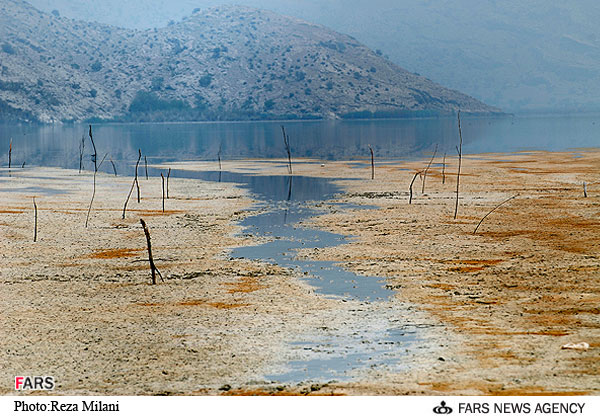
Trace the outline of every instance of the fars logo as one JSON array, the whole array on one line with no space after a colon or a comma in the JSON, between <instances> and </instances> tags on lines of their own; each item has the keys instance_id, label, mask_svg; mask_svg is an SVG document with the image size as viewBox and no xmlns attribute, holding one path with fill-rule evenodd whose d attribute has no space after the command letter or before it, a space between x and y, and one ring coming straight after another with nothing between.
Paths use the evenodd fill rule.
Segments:
<instances>
[{"instance_id":1,"label":"fars logo","mask_svg":"<svg viewBox=\"0 0 600 418\"><path fill-rule=\"evenodd\" d=\"M54 377L50 376L15 376L15 390L53 390L55 386Z\"/></svg>"}]
</instances>

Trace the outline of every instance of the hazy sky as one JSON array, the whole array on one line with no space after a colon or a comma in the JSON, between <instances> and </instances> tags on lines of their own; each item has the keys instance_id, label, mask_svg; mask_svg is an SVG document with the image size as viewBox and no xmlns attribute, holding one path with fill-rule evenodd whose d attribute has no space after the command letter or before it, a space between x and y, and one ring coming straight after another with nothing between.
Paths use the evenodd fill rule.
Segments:
<instances>
[{"instance_id":1,"label":"hazy sky","mask_svg":"<svg viewBox=\"0 0 600 418\"><path fill-rule=\"evenodd\" d=\"M158 27L191 14L193 9L232 3L268 9L307 20L353 36L373 49L380 49L399 65L449 87L454 88L506 110L555 109L600 109L600 2L593 0L564 1L548 0L263 0L237 0L233 2L218 0L176 0L168 1L146 0L131 1L115 0L91 1L63 0L29 0L34 6L47 11L57 9L64 16L136 28Z\"/></svg>"}]
</instances>

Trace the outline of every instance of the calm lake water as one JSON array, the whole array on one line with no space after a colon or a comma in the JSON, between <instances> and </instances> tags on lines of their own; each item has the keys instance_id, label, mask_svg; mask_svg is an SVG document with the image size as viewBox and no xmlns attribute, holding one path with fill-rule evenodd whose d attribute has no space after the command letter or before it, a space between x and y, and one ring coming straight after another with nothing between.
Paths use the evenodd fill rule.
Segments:
<instances>
[{"instance_id":1,"label":"calm lake water","mask_svg":"<svg viewBox=\"0 0 600 418\"><path fill-rule=\"evenodd\" d=\"M252 122L143 124L99 124L92 127L100 158L107 152L120 169L136 160L138 147L153 162L181 160L215 160L220 147L222 159L257 158L282 158L286 156L281 133L281 124L285 125L290 138L293 157L310 157L327 160L366 158L369 154L368 146L372 144L377 158L418 158L433 150L438 143L438 154L456 155L455 147L458 141L458 131L456 118L433 119L334 121ZM580 147L594 147L600 145L600 114L567 114L569 115L489 118L462 118L464 153L497 152L510 152L526 150L561 150ZM43 165L78 168L79 146L82 135L86 136L85 150L89 160L91 145L87 137L87 125L63 125L41 126L0 124L1 165L6 167L9 142L13 138L13 165Z\"/></svg>"}]
</instances>

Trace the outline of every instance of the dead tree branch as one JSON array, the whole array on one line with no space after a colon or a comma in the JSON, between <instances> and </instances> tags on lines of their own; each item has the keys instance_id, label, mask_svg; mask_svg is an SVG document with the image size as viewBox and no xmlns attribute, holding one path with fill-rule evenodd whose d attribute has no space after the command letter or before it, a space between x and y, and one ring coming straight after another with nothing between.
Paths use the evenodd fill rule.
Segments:
<instances>
[{"instance_id":1,"label":"dead tree branch","mask_svg":"<svg viewBox=\"0 0 600 418\"><path fill-rule=\"evenodd\" d=\"M84 167L83 158L83 156L85 148L85 139L84 135L82 135L81 142L79 145L80 158L79 159L79 175Z\"/></svg>"},{"instance_id":2,"label":"dead tree branch","mask_svg":"<svg viewBox=\"0 0 600 418\"><path fill-rule=\"evenodd\" d=\"M93 138L92 131L92 127L93 126L89 125L89 135L94 151L94 152L91 156L92 160L94 164L93 189L93 193L90 202L86 218L85 226L87 229L88 225L89 217L91 210L96 191L96 177L98 169L97 162L97 152Z\"/></svg>"},{"instance_id":3,"label":"dead tree branch","mask_svg":"<svg viewBox=\"0 0 600 418\"><path fill-rule=\"evenodd\" d=\"M370 144L369 147L371 158L371 178L373 181L374 177L374 153L372 148Z\"/></svg>"},{"instance_id":4,"label":"dead tree branch","mask_svg":"<svg viewBox=\"0 0 600 418\"><path fill-rule=\"evenodd\" d=\"M168 171L166 182L166 198L169 199L169 180L171 172L171 168L169 168Z\"/></svg>"},{"instance_id":5,"label":"dead tree branch","mask_svg":"<svg viewBox=\"0 0 600 418\"><path fill-rule=\"evenodd\" d=\"M483 217L478 224L475 229L473 233L474 234L476 234L479 227L485 219L489 215L501 206L508 202L509 201L519 196L519 194L517 194L505 200L496 206Z\"/></svg>"},{"instance_id":6,"label":"dead tree branch","mask_svg":"<svg viewBox=\"0 0 600 418\"><path fill-rule=\"evenodd\" d=\"M122 219L125 219L126 208L134 187L137 183L137 168L139 164L141 157L141 151L139 148L138 153L138 159L136 164L135 177L134 179L126 200L124 206L122 215Z\"/></svg>"},{"instance_id":7,"label":"dead tree branch","mask_svg":"<svg viewBox=\"0 0 600 418\"><path fill-rule=\"evenodd\" d=\"M162 282L164 282L162 275L156 266L155 266L152 254L151 243L151 239L148 227L147 226L143 219L139 218L144 231L146 237L150 268L151 269L152 283L154 286L156 283L156 274L157 272Z\"/></svg>"},{"instance_id":8,"label":"dead tree branch","mask_svg":"<svg viewBox=\"0 0 600 418\"><path fill-rule=\"evenodd\" d=\"M37 234L38 216L38 212L37 205L35 199L35 197L33 197L34 213L34 237L33 241L36 242L37 240Z\"/></svg>"},{"instance_id":9,"label":"dead tree branch","mask_svg":"<svg viewBox=\"0 0 600 418\"><path fill-rule=\"evenodd\" d=\"M409 204L413 203L412 202L413 193L412 189L415 179L416 181L417 176L421 174L421 171L417 171L413 177L409 187Z\"/></svg>"},{"instance_id":10,"label":"dead tree branch","mask_svg":"<svg viewBox=\"0 0 600 418\"><path fill-rule=\"evenodd\" d=\"M460 176L462 157L462 141L463 143L462 136L461 128L460 113L460 109L458 112L458 125L460 141L459 143L459 147L457 147L459 161L458 162L457 180L456 193L456 202L454 215L454 219L456 219L457 215L459 200L459 188Z\"/></svg>"},{"instance_id":11,"label":"dead tree branch","mask_svg":"<svg viewBox=\"0 0 600 418\"><path fill-rule=\"evenodd\" d=\"M446 158L446 153L444 153L442 168L442 184L445 184L445 178Z\"/></svg>"},{"instance_id":12,"label":"dead tree branch","mask_svg":"<svg viewBox=\"0 0 600 418\"><path fill-rule=\"evenodd\" d=\"M147 160L146 156L144 156L145 166L145 175L147 181L148 179L148 171Z\"/></svg>"},{"instance_id":13,"label":"dead tree branch","mask_svg":"<svg viewBox=\"0 0 600 418\"><path fill-rule=\"evenodd\" d=\"M289 139L289 135L286 135L285 129L283 125L281 125L284 143L288 158L288 173L292 175L292 168L291 151Z\"/></svg>"},{"instance_id":14,"label":"dead tree branch","mask_svg":"<svg viewBox=\"0 0 600 418\"><path fill-rule=\"evenodd\" d=\"M162 189L162 210L163 214L165 210L165 180L163 175L161 171Z\"/></svg>"},{"instance_id":15,"label":"dead tree branch","mask_svg":"<svg viewBox=\"0 0 600 418\"><path fill-rule=\"evenodd\" d=\"M438 144L436 144L434 150L433 154L427 166L424 171L423 175L422 184L422 194L423 194L425 190L425 186L426 178L428 171L436 155L438 147Z\"/></svg>"}]
</instances>

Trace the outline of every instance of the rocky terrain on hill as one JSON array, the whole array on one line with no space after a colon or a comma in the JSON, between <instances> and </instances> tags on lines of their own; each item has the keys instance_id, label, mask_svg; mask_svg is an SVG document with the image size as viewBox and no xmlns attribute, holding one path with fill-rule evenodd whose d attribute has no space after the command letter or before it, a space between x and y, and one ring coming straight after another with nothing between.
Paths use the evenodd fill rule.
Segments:
<instances>
[{"instance_id":1,"label":"rocky terrain on hill","mask_svg":"<svg viewBox=\"0 0 600 418\"><path fill-rule=\"evenodd\" d=\"M127 29L61 17L59 13L43 13L21 0L5 0L0 7L0 120L24 120L48 122L95 120L153 121L312 118L389 117L453 113L459 109L472 113L492 113L500 111L462 93L441 86L423 77L404 70L349 36L307 22L266 11L238 6L226 6L194 11L193 15L163 28L144 30Z\"/></svg>"}]
</instances>

